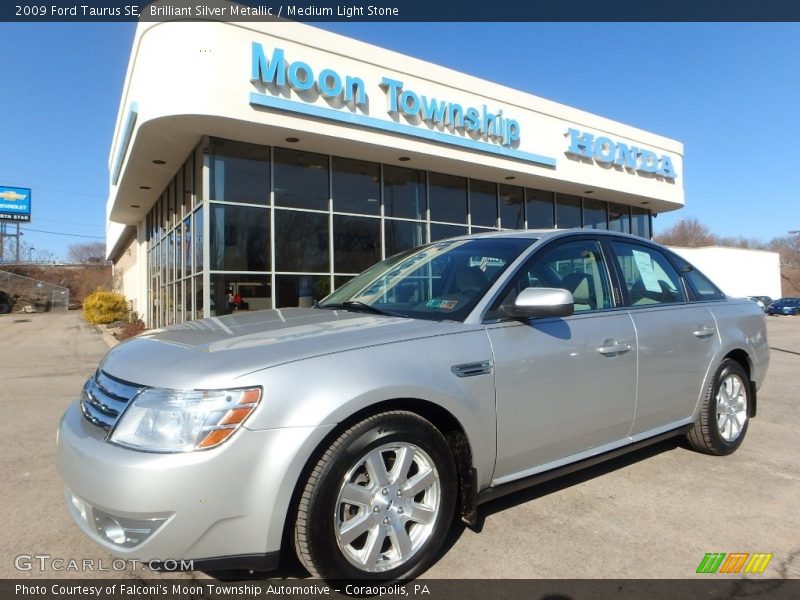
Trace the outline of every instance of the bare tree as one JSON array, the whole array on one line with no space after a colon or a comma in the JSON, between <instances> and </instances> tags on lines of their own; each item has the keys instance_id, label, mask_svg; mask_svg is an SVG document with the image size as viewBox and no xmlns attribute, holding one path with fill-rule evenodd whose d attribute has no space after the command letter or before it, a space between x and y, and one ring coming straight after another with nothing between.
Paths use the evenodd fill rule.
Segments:
<instances>
[{"instance_id":1,"label":"bare tree","mask_svg":"<svg viewBox=\"0 0 800 600\"><path fill-rule=\"evenodd\" d=\"M692 217L693 218L682 218L674 225L662 233L655 236L655 240L661 243L669 246L688 247L697 247L713 245L717 242L717 237L710 231L708 227Z\"/></svg>"},{"instance_id":2,"label":"bare tree","mask_svg":"<svg viewBox=\"0 0 800 600\"><path fill-rule=\"evenodd\" d=\"M105 255L106 247L104 242L97 241L97 242L78 243L68 246L68 257L70 262L82 264L102 264L106 262Z\"/></svg>"}]
</instances>

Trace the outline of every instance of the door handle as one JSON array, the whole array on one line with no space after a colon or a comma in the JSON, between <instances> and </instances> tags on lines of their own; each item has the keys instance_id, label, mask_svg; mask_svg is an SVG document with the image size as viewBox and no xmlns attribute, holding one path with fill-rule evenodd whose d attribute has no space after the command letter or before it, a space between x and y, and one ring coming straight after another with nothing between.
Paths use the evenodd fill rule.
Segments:
<instances>
[{"instance_id":1,"label":"door handle","mask_svg":"<svg viewBox=\"0 0 800 600\"><path fill-rule=\"evenodd\" d=\"M629 351L631 348L630 344L623 342L617 342L610 340L605 342L606 345L596 348L598 352L605 355L620 354Z\"/></svg>"},{"instance_id":2,"label":"door handle","mask_svg":"<svg viewBox=\"0 0 800 600\"><path fill-rule=\"evenodd\" d=\"M703 327L697 330L693 331L693 335L699 338L705 338L710 336L715 333L715 329L707 326L703 326Z\"/></svg>"}]
</instances>

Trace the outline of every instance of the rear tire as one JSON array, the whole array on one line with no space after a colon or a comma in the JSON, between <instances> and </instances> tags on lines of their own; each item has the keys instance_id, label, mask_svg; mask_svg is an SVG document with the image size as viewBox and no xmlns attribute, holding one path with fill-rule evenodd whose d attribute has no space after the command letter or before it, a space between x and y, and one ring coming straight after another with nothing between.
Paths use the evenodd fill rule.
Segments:
<instances>
[{"instance_id":1,"label":"rear tire","mask_svg":"<svg viewBox=\"0 0 800 600\"><path fill-rule=\"evenodd\" d=\"M725 359L720 365L705 392L693 429L687 433L687 441L692 448L703 453L720 456L731 454L740 446L746 434L749 422L748 416L751 402L751 391L750 382L746 372L739 363L731 359Z\"/></svg>"},{"instance_id":2,"label":"rear tire","mask_svg":"<svg viewBox=\"0 0 800 600\"><path fill-rule=\"evenodd\" d=\"M294 531L295 548L300 561L312 575L327 579L376 579L389 581L414 577L426 569L437 556L453 522L457 490L456 468L448 445L441 433L426 420L411 412L392 411L372 416L345 430L321 456L309 476L299 500Z\"/></svg>"}]
</instances>

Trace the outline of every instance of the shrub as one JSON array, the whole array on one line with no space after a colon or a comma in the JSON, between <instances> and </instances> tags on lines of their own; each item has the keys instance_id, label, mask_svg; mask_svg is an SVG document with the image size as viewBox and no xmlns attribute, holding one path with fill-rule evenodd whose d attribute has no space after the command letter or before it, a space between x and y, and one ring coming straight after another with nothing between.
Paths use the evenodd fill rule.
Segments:
<instances>
[{"instance_id":1,"label":"shrub","mask_svg":"<svg viewBox=\"0 0 800 600\"><path fill-rule=\"evenodd\" d=\"M97 324L107 324L119 320L127 321L128 305L124 296L118 293L103 291L98 291L84 298L83 307L83 312L84 318L88 323Z\"/></svg>"},{"instance_id":2,"label":"shrub","mask_svg":"<svg viewBox=\"0 0 800 600\"><path fill-rule=\"evenodd\" d=\"M145 323L137 316L136 318L132 318L130 322L124 323L121 327L121 332L117 337L120 341L134 337L146 330ZM132 314L136 316L136 313Z\"/></svg>"}]
</instances>

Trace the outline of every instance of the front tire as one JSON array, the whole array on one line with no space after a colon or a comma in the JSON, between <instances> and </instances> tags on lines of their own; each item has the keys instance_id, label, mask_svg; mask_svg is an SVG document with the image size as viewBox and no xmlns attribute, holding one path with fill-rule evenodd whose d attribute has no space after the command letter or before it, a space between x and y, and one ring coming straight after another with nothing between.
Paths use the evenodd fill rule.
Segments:
<instances>
[{"instance_id":1,"label":"front tire","mask_svg":"<svg viewBox=\"0 0 800 600\"><path fill-rule=\"evenodd\" d=\"M746 434L749 422L748 416L751 402L751 391L750 382L746 372L739 363L731 359L724 359L706 391L693 429L687 433L687 440L691 447L700 452L718 456L731 454L740 446Z\"/></svg>"},{"instance_id":2,"label":"front tire","mask_svg":"<svg viewBox=\"0 0 800 600\"><path fill-rule=\"evenodd\" d=\"M321 456L310 474L300 497L294 531L295 548L299 559L312 575L327 579L367 579L396 580L414 577L428 567L435 558L451 527L455 510L457 488L456 468L448 445L441 433L426 420L412 412L392 411L372 416L345 430Z\"/></svg>"}]
</instances>

